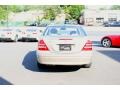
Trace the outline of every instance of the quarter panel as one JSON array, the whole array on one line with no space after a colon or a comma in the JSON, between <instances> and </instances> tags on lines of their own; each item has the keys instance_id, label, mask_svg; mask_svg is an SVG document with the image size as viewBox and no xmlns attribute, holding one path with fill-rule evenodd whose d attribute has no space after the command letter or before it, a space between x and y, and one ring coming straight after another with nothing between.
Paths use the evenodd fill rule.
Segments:
<instances>
[{"instance_id":1,"label":"quarter panel","mask_svg":"<svg viewBox=\"0 0 120 90\"><path fill-rule=\"evenodd\" d=\"M112 46L120 46L120 35L112 35L114 36L109 36L109 38L110 38L112 42Z\"/></svg>"}]
</instances>

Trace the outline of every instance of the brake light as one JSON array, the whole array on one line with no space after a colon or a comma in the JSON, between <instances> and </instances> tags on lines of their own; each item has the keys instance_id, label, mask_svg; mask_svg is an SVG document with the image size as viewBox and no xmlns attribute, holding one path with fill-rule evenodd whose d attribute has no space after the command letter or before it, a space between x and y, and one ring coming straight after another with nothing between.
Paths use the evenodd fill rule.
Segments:
<instances>
[{"instance_id":1,"label":"brake light","mask_svg":"<svg viewBox=\"0 0 120 90\"><path fill-rule=\"evenodd\" d=\"M92 41L88 40L84 46L82 50L83 51L91 51L92 49Z\"/></svg>"},{"instance_id":2,"label":"brake light","mask_svg":"<svg viewBox=\"0 0 120 90\"><path fill-rule=\"evenodd\" d=\"M48 51L49 50L47 46L43 40L40 40L38 43L38 50L44 51Z\"/></svg>"}]
</instances>

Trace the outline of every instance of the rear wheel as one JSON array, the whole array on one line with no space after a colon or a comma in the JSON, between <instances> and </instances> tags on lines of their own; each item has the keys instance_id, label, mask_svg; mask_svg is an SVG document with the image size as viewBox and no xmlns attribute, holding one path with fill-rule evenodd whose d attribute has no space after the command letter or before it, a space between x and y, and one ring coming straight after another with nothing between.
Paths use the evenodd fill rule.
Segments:
<instances>
[{"instance_id":1,"label":"rear wheel","mask_svg":"<svg viewBox=\"0 0 120 90\"><path fill-rule=\"evenodd\" d=\"M101 43L102 43L102 46L105 47L111 47L112 43L110 39L108 38L104 38Z\"/></svg>"},{"instance_id":2,"label":"rear wheel","mask_svg":"<svg viewBox=\"0 0 120 90\"><path fill-rule=\"evenodd\" d=\"M93 63L88 63L90 64L86 64L85 63L84 68L90 68L92 64Z\"/></svg>"},{"instance_id":3,"label":"rear wheel","mask_svg":"<svg viewBox=\"0 0 120 90\"><path fill-rule=\"evenodd\" d=\"M22 38L22 42L26 42L26 39L24 38Z\"/></svg>"}]
</instances>

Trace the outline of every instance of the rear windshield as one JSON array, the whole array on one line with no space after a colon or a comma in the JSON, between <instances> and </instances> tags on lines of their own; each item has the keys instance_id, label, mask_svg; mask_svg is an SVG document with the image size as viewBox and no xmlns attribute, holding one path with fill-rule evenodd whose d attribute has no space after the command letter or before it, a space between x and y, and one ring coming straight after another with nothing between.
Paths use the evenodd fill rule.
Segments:
<instances>
[{"instance_id":1,"label":"rear windshield","mask_svg":"<svg viewBox=\"0 0 120 90\"><path fill-rule=\"evenodd\" d=\"M86 36L86 35L83 29L79 27L80 28L73 26L51 26L47 28L45 35L50 36Z\"/></svg>"}]
</instances>

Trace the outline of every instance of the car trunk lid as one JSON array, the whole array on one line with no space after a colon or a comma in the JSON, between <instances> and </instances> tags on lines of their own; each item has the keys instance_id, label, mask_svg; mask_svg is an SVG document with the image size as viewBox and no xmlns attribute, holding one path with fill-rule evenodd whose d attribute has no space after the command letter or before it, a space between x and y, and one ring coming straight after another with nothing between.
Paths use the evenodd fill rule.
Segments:
<instances>
[{"instance_id":1,"label":"car trunk lid","mask_svg":"<svg viewBox=\"0 0 120 90\"><path fill-rule=\"evenodd\" d=\"M49 49L50 53L51 52L57 53L55 52L60 53L77 53L82 51L82 49L84 46L87 40L87 38L85 37L46 37L48 38L43 38L44 41Z\"/></svg>"}]
</instances>

